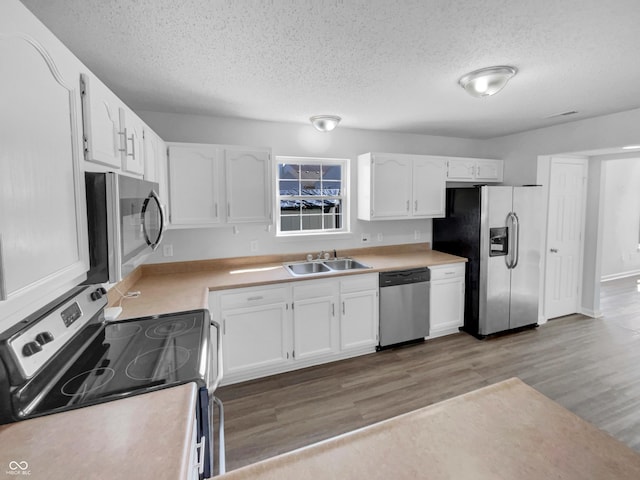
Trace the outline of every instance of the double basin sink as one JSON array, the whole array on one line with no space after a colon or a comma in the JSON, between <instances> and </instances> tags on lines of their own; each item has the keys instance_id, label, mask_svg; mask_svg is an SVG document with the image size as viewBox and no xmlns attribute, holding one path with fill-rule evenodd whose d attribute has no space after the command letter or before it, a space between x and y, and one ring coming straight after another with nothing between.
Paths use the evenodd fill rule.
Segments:
<instances>
[{"instance_id":1,"label":"double basin sink","mask_svg":"<svg viewBox=\"0 0 640 480\"><path fill-rule=\"evenodd\" d=\"M343 258L339 259L334 259L310 261L284 264L284 267L294 276L304 276L343 271L363 269L369 269L370 267L351 258Z\"/></svg>"}]
</instances>

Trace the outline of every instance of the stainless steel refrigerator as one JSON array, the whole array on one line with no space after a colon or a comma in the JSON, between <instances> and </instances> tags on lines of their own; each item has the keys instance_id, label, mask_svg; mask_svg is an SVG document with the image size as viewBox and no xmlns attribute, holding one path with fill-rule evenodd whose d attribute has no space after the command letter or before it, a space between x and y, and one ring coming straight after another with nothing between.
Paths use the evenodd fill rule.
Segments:
<instances>
[{"instance_id":1,"label":"stainless steel refrigerator","mask_svg":"<svg viewBox=\"0 0 640 480\"><path fill-rule=\"evenodd\" d=\"M537 325L540 269L540 257L544 216L541 207L541 186L512 187L508 186L478 186L471 188L447 188L446 218L433 219L433 249L469 258L466 275L464 331L480 338L496 333L524 327Z\"/></svg>"}]
</instances>

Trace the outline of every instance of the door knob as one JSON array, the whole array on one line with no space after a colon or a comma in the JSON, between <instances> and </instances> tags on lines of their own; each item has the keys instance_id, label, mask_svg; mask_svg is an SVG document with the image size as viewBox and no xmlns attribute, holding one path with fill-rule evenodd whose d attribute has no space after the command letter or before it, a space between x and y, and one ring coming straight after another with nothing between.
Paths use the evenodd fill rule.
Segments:
<instances>
[{"instance_id":1,"label":"door knob","mask_svg":"<svg viewBox=\"0 0 640 480\"><path fill-rule=\"evenodd\" d=\"M552 248L550 250L551 253L558 253L558 249Z\"/></svg>"}]
</instances>

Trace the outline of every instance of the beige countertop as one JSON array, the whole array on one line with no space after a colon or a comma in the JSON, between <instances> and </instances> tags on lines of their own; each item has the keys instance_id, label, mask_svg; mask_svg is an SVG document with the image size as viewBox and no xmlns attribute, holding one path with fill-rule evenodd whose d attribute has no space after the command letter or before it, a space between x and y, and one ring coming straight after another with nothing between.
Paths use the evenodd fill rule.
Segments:
<instances>
[{"instance_id":1,"label":"beige countertop","mask_svg":"<svg viewBox=\"0 0 640 480\"><path fill-rule=\"evenodd\" d=\"M628 447L567 410L514 377L509 380L384 421L311 446L232 471L219 478L226 480L254 480L391 479L427 478L431 480L528 480L557 479L572 480L599 479L640 480L640 456Z\"/></svg>"},{"instance_id":2,"label":"beige countertop","mask_svg":"<svg viewBox=\"0 0 640 480\"><path fill-rule=\"evenodd\" d=\"M190 444L196 401L196 383L183 385L56 414L36 418L0 426L0 476L6 472L7 478L24 477L11 472L22 470L25 465L31 479L66 480L145 478L157 480L168 479L174 480L187 478L190 458L188 448ZM10 462L16 470L9 469Z\"/></svg>"},{"instance_id":3,"label":"beige countertop","mask_svg":"<svg viewBox=\"0 0 640 480\"><path fill-rule=\"evenodd\" d=\"M283 262L300 261L304 260L304 255L248 257L228 259L149 265L143 265L142 272L119 291L137 291L141 293L139 297L122 299L111 291L109 297L111 306L120 304L124 309L119 319L131 318L196 309L208 308L208 293L215 290L265 285L282 282L311 280L330 276L353 275L367 273L433 266L468 261L464 258L432 250L426 244L413 244L399 246L357 249L339 252L339 256L350 256L373 268L364 270L341 272L329 274L294 277L282 266Z\"/></svg>"}]
</instances>

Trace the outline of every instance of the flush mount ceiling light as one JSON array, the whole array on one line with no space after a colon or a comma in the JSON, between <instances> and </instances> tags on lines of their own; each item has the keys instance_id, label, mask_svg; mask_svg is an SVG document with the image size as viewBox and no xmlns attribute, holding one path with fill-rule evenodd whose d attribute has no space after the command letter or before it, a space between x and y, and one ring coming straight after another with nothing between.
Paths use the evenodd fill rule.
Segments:
<instances>
[{"instance_id":1,"label":"flush mount ceiling light","mask_svg":"<svg viewBox=\"0 0 640 480\"><path fill-rule=\"evenodd\" d=\"M493 95L501 90L506 84L517 72L516 68L509 66L496 66L477 70L465 75L459 79L459 83L469 94L475 97L481 97Z\"/></svg>"},{"instance_id":2,"label":"flush mount ceiling light","mask_svg":"<svg viewBox=\"0 0 640 480\"><path fill-rule=\"evenodd\" d=\"M636 149L640 149L640 145L629 145L627 146L623 146L622 149L627 150Z\"/></svg>"},{"instance_id":3,"label":"flush mount ceiling light","mask_svg":"<svg viewBox=\"0 0 640 480\"><path fill-rule=\"evenodd\" d=\"M323 132L327 132L331 131L336 128L340 121L341 121L341 117L333 115L319 115L310 117L310 121L315 128L319 131Z\"/></svg>"}]
</instances>

